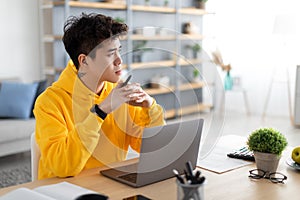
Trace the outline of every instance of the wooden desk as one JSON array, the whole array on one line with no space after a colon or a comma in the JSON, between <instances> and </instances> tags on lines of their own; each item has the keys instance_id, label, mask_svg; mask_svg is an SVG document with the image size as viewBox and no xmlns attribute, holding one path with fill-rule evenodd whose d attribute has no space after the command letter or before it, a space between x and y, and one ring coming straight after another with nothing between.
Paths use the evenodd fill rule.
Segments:
<instances>
[{"instance_id":1,"label":"wooden desk","mask_svg":"<svg viewBox=\"0 0 300 200\"><path fill-rule=\"evenodd\" d=\"M253 181L248 178L248 170L255 168L255 165L250 165L221 174L217 174L206 170L201 170L203 174L207 179L207 183L204 190L205 200L228 200L236 199L241 200L276 200L296 198L296 200L299 196L300 172L291 168L285 164L285 158L282 158L279 166L278 171L284 173L288 178L285 184L275 184L266 179L264 179ZM51 184L65 181L108 195L113 200L120 200L124 197L127 197L134 194L142 194L153 199L167 199L169 200L176 199L177 188L176 187L175 178L170 179L136 189L109 179L99 174L99 168L84 171L78 176L70 178L54 178L38 181L36 181L11 187L0 189L0 196L14 189L21 187L34 188L43 185Z\"/></svg>"}]
</instances>

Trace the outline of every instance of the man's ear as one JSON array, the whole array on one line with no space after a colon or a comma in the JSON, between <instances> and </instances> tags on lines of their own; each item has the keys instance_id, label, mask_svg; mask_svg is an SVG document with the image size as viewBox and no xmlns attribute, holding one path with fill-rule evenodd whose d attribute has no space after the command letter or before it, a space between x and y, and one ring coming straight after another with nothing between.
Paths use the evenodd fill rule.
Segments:
<instances>
[{"instance_id":1,"label":"man's ear","mask_svg":"<svg viewBox=\"0 0 300 200\"><path fill-rule=\"evenodd\" d=\"M80 66L86 66L87 64L87 56L84 54L80 54L78 57L78 61Z\"/></svg>"}]
</instances>

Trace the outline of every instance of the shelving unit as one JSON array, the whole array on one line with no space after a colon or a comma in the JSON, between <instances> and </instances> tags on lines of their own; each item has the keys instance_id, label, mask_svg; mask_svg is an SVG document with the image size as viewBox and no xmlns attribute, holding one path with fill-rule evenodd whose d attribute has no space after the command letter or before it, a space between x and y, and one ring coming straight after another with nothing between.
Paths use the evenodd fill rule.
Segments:
<instances>
[{"instance_id":1,"label":"shelving unit","mask_svg":"<svg viewBox=\"0 0 300 200\"><path fill-rule=\"evenodd\" d=\"M175 86L168 86L167 88L165 87L159 88L155 88L145 89L146 92L150 95L155 95L162 94L171 93L175 91ZM178 89L181 91L196 89L197 89L201 88L205 86L205 83L201 82L197 83L195 83L181 84Z\"/></svg>"},{"instance_id":2,"label":"shelving unit","mask_svg":"<svg viewBox=\"0 0 300 200\"><path fill-rule=\"evenodd\" d=\"M157 68L172 67L176 66L176 60L163 60L159 61L146 62L140 63L132 63L131 65L131 69L138 69L149 68L149 67L153 68ZM199 59L190 59L189 62L188 62L184 60L179 60L178 62L180 66L184 66L191 65L200 64L201 62L201 60ZM124 64L125 68L127 68L126 64L125 66Z\"/></svg>"},{"instance_id":3,"label":"shelving unit","mask_svg":"<svg viewBox=\"0 0 300 200\"><path fill-rule=\"evenodd\" d=\"M132 12L133 11L149 12L164 13L175 13L176 11L176 9L174 8L165 7L153 6L137 5L131 5Z\"/></svg>"},{"instance_id":4,"label":"shelving unit","mask_svg":"<svg viewBox=\"0 0 300 200\"><path fill-rule=\"evenodd\" d=\"M71 7L86 8L92 8L103 9L120 10L124 10L127 8L126 4L119 4L104 2L106 3L100 2L94 2L76 1L59 1L51 2L52 1L48 2L54 6L65 6L66 4Z\"/></svg>"},{"instance_id":5,"label":"shelving unit","mask_svg":"<svg viewBox=\"0 0 300 200\"><path fill-rule=\"evenodd\" d=\"M50 21L53 27L44 27L48 19L42 18L42 24L41 35L43 46L43 54L45 55L50 51L48 58L44 57L43 70L50 83L54 81L64 68L68 59L67 55L61 47L62 32L58 32L54 18L60 16L64 16L61 20L65 21L70 14L74 15L73 8L79 15L82 10L94 12L98 11L102 13L109 10L110 16L120 12L126 16L126 22L129 26L134 28L138 17L134 17L135 15L146 14L154 16L159 15L172 19L174 25L171 29L176 30L171 34L147 36L141 34L137 34L130 31L127 37L122 40L126 45L129 50L132 49L132 42L137 41L146 41L154 46L158 43L169 43L170 49L176 53L175 57L170 58L156 58L154 55L151 60L147 60L137 63L132 61L132 55L128 54L125 57L125 62L123 67L127 69L132 73L138 73L132 77L138 79L132 81L143 82L150 79L153 74L148 74L149 70L153 73L162 73L167 70L178 73L182 73L195 66L200 71L205 60L199 58L195 59L183 57L185 58L177 57L183 52L182 47L183 43L193 41L201 44L204 37L201 32L193 34L177 34L181 32L182 15L201 17L209 13L207 11L188 6L183 7L181 1L173 0L173 4L168 7L162 6L163 1L155 1L155 5L148 6L144 5L140 5L141 1L127 0L125 4L82 0L80 1L71 1L67 0L63 1L40 0L40 5L41 13L45 12L52 16ZM166 110L165 115L167 119L197 112L208 111L214 106L203 102L203 96L202 89L208 85L204 82L191 83L186 77L185 80L181 80L185 75L180 76L173 74L171 78L170 86L157 88L146 88L145 91L156 98L157 100ZM181 94L189 92L196 94L197 101L193 102L188 105L180 105L189 94ZM146 26L154 26L148 23L141 23ZM172 54L169 52L158 52L161 54ZM57 53L58 48L64 55ZM146 16L143 20L147 20Z\"/></svg>"},{"instance_id":6,"label":"shelving unit","mask_svg":"<svg viewBox=\"0 0 300 200\"><path fill-rule=\"evenodd\" d=\"M189 8L180 8L178 12L181 14L196 15L201 15L210 14L206 11L201 9L197 9L193 7Z\"/></svg>"}]
</instances>

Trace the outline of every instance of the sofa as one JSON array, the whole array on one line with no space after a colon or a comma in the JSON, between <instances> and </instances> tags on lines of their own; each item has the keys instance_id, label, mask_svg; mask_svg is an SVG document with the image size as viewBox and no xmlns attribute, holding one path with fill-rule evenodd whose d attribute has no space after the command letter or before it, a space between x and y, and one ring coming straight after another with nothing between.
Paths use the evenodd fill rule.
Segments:
<instances>
[{"instance_id":1,"label":"sofa","mask_svg":"<svg viewBox=\"0 0 300 200\"><path fill-rule=\"evenodd\" d=\"M36 119L33 118L29 119L0 119L0 157L3 156L19 153L24 152L30 150L30 137L31 133L33 133L35 126L35 120Z\"/></svg>"},{"instance_id":2,"label":"sofa","mask_svg":"<svg viewBox=\"0 0 300 200\"><path fill-rule=\"evenodd\" d=\"M23 83L18 80L14 79L4 80L0 80L0 157L18 153L25 152L30 150L30 135L34 132L35 126L35 121L34 116L32 112L36 98L44 91L47 86L46 80L35 81L31 83Z\"/></svg>"}]
</instances>

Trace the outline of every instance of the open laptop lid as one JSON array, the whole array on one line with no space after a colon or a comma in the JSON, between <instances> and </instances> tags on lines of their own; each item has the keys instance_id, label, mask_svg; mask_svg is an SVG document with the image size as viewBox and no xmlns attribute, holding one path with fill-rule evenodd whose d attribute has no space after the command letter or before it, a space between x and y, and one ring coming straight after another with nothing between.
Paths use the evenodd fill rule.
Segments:
<instances>
[{"instance_id":1,"label":"open laptop lid","mask_svg":"<svg viewBox=\"0 0 300 200\"><path fill-rule=\"evenodd\" d=\"M144 129L140 154L138 163L118 167L100 171L101 174L115 180L134 187L139 187L163 180L174 176L172 170L176 169L182 174L187 161L191 161L193 168L195 168L197 160L203 125L203 119L192 119L194 120L178 121L172 123L168 123L167 125ZM132 182L120 177L132 174L133 173L137 173L136 180Z\"/></svg>"},{"instance_id":2,"label":"open laptop lid","mask_svg":"<svg viewBox=\"0 0 300 200\"><path fill-rule=\"evenodd\" d=\"M202 132L203 124L203 119L191 119L193 120L178 121L162 126L144 129L141 150L138 166L137 186L141 186L169 178L174 176L172 170L176 169L182 174L184 169L186 161L190 161L195 169L197 160Z\"/></svg>"}]
</instances>

